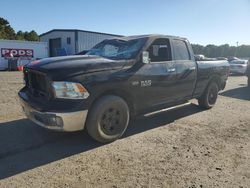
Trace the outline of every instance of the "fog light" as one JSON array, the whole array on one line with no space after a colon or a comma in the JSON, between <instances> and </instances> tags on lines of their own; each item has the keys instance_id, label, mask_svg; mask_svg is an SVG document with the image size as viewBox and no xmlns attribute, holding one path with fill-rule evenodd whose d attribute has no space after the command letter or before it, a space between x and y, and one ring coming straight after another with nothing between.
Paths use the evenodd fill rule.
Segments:
<instances>
[{"instance_id":1,"label":"fog light","mask_svg":"<svg viewBox=\"0 0 250 188\"><path fill-rule=\"evenodd\" d=\"M62 118L57 116L55 119L56 119L56 122L57 126L62 127L63 127L63 122Z\"/></svg>"},{"instance_id":2,"label":"fog light","mask_svg":"<svg viewBox=\"0 0 250 188\"><path fill-rule=\"evenodd\" d=\"M50 117L49 120L49 124L50 126L54 126L63 127L63 122L62 118L57 116L52 116L54 117Z\"/></svg>"},{"instance_id":3,"label":"fog light","mask_svg":"<svg viewBox=\"0 0 250 188\"><path fill-rule=\"evenodd\" d=\"M42 123L46 126L52 126L63 127L63 122L62 118L54 115L43 115L36 113L35 115L34 113L34 118L38 121Z\"/></svg>"}]
</instances>

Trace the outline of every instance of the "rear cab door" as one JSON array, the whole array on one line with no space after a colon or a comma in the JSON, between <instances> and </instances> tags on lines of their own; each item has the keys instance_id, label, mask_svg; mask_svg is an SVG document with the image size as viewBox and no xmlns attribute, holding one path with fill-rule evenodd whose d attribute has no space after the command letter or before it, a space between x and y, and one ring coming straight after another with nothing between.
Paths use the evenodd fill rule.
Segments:
<instances>
[{"instance_id":1,"label":"rear cab door","mask_svg":"<svg viewBox=\"0 0 250 188\"><path fill-rule=\"evenodd\" d=\"M176 85L178 86L175 91L176 93L176 100L180 101L183 100L188 100L192 98L196 83L197 77L197 64L194 58L192 48L189 42L185 39L177 38L173 38L171 41L172 45L173 55L173 59L175 63L176 73Z\"/></svg>"}]
</instances>

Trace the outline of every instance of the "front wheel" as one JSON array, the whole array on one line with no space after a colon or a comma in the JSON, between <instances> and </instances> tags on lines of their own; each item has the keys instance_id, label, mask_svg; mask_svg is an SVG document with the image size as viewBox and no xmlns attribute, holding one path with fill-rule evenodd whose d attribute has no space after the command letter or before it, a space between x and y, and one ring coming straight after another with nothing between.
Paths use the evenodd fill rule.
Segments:
<instances>
[{"instance_id":1,"label":"front wheel","mask_svg":"<svg viewBox=\"0 0 250 188\"><path fill-rule=\"evenodd\" d=\"M215 104L217 100L218 94L218 90L219 92L218 86L215 82L211 82L208 86L204 93L203 94L198 100L199 106L204 107L202 108L208 109L212 108Z\"/></svg>"},{"instance_id":2,"label":"front wheel","mask_svg":"<svg viewBox=\"0 0 250 188\"><path fill-rule=\"evenodd\" d=\"M129 108L126 102L121 98L117 96L109 95L102 97L96 101L91 109L86 123L86 127L88 132L91 137L97 141L102 143L106 143L111 142L121 137L127 128L129 121Z\"/></svg>"}]
</instances>

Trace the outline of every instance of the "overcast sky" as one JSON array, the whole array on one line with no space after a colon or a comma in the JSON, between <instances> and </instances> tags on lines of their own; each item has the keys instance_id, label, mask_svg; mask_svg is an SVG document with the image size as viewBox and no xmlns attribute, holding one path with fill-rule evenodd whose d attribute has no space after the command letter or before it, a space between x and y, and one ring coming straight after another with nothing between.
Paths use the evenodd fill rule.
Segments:
<instances>
[{"instance_id":1,"label":"overcast sky","mask_svg":"<svg viewBox=\"0 0 250 188\"><path fill-rule=\"evenodd\" d=\"M250 0L14 0L10 1L1 1L0 6L0 16L8 19L12 26L16 31L21 30L26 31L35 30L40 34L48 31L52 29L79 29L117 34L126 35L149 34L156 33L186 37L193 43L205 44L216 44L218 45L227 43L231 45L236 45L237 40L240 44L250 44Z\"/></svg>"}]
</instances>

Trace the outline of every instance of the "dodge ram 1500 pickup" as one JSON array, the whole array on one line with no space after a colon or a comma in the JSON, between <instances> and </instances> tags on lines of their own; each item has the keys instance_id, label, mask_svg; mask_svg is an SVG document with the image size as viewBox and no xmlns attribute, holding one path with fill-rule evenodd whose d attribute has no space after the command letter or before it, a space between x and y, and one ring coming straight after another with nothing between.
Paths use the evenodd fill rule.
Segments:
<instances>
[{"instance_id":1,"label":"dodge ram 1500 pickup","mask_svg":"<svg viewBox=\"0 0 250 188\"><path fill-rule=\"evenodd\" d=\"M113 141L121 137L125 131L131 118L137 115L147 113L185 103L191 99L196 98L201 107L208 109L215 105L219 90L224 90L229 73L229 64L225 61L195 61L193 51L191 46L187 39L179 37L160 35L144 35L142 36L135 36L116 38L105 40L94 47L84 55L59 57L48 58L33 62L24 67L24 73L25 87L19 91L19 96L23 110L28 118L40 126L50 129L64 131L78 131L86 128L90 136L96 140L104 143Z\"/></svg>"},{"instance_id":2,"label":"dodge ram 1500 pickup","mask_svg":"<svg viewBox=\"0 0 250 188\"><path fill-rule=\"evenodd\" d=\"M247 63L247 68L246 72L247 78L247 84L249 88L250 86L250 58Z\"/></svg>"}]
</instances>

